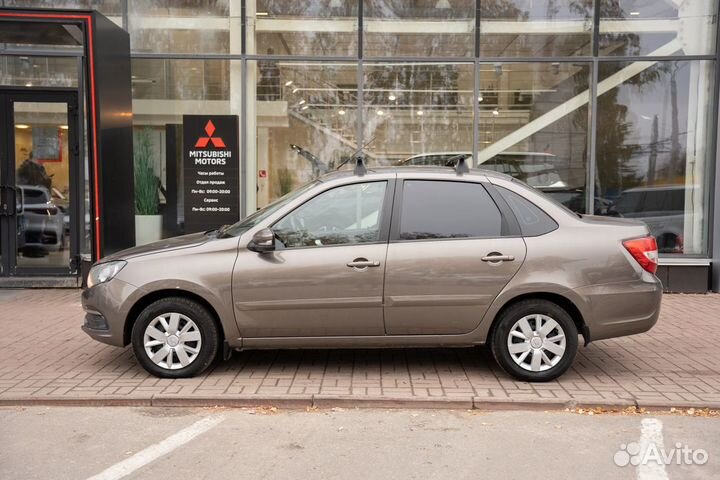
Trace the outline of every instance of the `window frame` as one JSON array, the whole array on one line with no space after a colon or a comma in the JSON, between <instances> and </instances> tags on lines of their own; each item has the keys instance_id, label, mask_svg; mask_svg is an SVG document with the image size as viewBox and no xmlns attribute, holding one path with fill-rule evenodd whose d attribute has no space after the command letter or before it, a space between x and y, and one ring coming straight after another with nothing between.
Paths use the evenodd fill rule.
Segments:
<instances>
[{"instance_id":1,"label":"window frame","mask_svg":"<svg viewBox=\"0 0 720 480\"><path fill-rule=\"evenodd\" d=\"M395 190L391 223L389 243L404 243L473 240L522 237L519 223L511 209L489 181L481 180L474 180L466 178L453 179L447 178L406 177L398 180ZM499 236L482 236L417 239L402 239L400 235L401 215L403 204L404 183L408 181L445 182L464 183L478 185L486 191L500 213L501 219L501 232Z\"/></svg>"},{"instance_id":2,"label":"window frame","mask_svg":"<svg viewBox=\"0 0 720 480\"><path fill-rule=\"evenodd\" d=\"M389 240L393 200L396 184L396 179L392 178L387 178L371 180L357 178L356 181L335 185L317 192L269 224L267 228L274 230L275 225L283 220L297 210L321 195L333 190L354 185L385 182L386 186L382 206L380 210L379 233L379 237L378 241L357 243L349 243L322 245L311 245L281 248L276 250L280 252L284 251L295 250L324 248L337 247L346 247L368 245L387 244Z\"/></svg>"}]
</instances>

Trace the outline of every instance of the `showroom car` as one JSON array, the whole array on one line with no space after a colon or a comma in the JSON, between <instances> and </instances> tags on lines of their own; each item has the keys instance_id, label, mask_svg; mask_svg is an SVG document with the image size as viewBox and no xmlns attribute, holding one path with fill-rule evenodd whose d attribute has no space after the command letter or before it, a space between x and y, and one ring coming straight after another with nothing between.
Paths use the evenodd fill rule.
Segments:
<instances>
[{"instance_id":1,"label":"showroom car","mask_svg":"<svg viewBox=\"0 0 720 480\"><path fill-rule=\"evenodd\" d=\"M18 242L18 248L23 250L27 254L34 252L44 253L57 251L64 248L65 236L64 213L52 200L49 190L43 186L33 185L19 185L17 194L19 202L18 219L20 229L23 233L22 242Z\"/></svg>"}]
</instances>

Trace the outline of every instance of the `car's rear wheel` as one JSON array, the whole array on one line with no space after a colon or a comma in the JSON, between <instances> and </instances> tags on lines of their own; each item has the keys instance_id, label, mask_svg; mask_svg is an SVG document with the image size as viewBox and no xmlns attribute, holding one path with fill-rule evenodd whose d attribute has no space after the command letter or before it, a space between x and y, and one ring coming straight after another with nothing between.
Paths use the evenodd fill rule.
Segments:
<instances>
[{"instance_id":1,"label":"car's rear wheel","mask_svg":"<svg viewBox=\"0 0 720 480\"><path fill-rule=\"evenodd\" d=\"M150 373L156 376L166 378L186 378L200 374L210 365L217 355L219 342L218 330L212 315L200 303L181 297L171 297L155 301L143 310L138 317L132 329L132 343L135 354L140 364Z\"/></svg>"},{"instance_id":2,"label":"car's rear wheel","mask_svg":"<svg viewBox=\"0 0 720 480\"><path fill-rule=\"evenodd\" d=\"M490 342L493 355L497 362L507 373L520 380L538 382L553 380L563 374L571 365L577 352L578 342L578 332L571 316L560 306L550 301L538 299L527 299L512 305L503 312L493 330Z\"/></svg>"}]
</instances>

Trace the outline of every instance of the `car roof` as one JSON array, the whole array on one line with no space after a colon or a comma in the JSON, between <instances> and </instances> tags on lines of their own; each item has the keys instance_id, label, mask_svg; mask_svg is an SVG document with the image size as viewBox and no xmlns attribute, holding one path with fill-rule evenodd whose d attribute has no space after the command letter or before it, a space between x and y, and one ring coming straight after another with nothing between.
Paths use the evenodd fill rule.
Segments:
<instances>
[{"instance_id":1,"label":"car roof","mask_svg":"<svg viewBox=\"0 0 720 480\"><path fill-rule=\"evenodd\" d=\"M428 166L381 166L368 168L365 176L371 177L373 174L382 175L404 173L411 172L421 177L425 176L431 178L447 176L447 174L455 172L454 167ZM477 177L490 177L512 181L512 177L508 175L488 169L478 168L472 168L462 176ZM324 182L343 178L357 176L351 168L346 170L332 171L318 178Z\"/></svg>"},{"instance_id":2,"label":"car roof","mask_svg":"<svg viewBox=\"0 0 720 480\"><path fill-rule=\"evenodd\" d=\"M623 191L622 194L628 193L632 193L652 191L682 190L689 188L696 188L692 186L680 185L675 184L673 185L662 185L648 186L636 187L628 189Z\"/></svg>"}]
</instances>

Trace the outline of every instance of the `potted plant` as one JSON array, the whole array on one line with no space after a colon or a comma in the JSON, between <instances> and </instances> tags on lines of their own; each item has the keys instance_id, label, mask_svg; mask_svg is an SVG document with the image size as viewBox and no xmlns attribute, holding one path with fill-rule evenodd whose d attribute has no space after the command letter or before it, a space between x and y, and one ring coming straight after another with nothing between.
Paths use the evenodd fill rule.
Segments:
<instances>
[{"instance_id":1,"label":"potted plant","mask_svg":"<svg viewBox=\"0 0 720 480\"><path fill-rule=\"evenodd\" d=\"M145 129L137 134L134 159L135 212L136 246L162 239L162 217L159 213L158 204L158 180L153 170L151 162L153 155L153 150L149 130Z\"/></svg>"}]
</instances>

